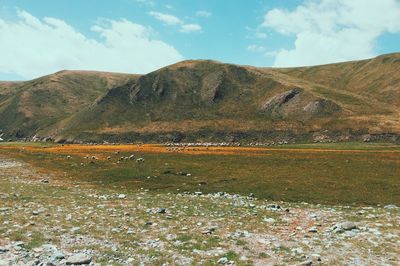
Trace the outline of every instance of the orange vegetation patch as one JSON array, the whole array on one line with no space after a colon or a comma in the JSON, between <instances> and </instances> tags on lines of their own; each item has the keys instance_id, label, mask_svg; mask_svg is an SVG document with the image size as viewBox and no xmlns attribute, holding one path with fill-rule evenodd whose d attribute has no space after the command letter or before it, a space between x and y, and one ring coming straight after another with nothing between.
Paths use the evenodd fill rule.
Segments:
<instances>
[{"instance_id":1,"label":"orange vegetation patch","mask_svg":"<svg viewBox=\"0 0 400 266\"><path fill-rule=\"evenodd\" d=\"M46 152L60 154L82 155L82 156L95 154L119 152L126 153L132 152L133 153L175 153L197 155L205 155L209 154L214 155L232 155L255 156L263 156L270 155L274 152L289 153L355 153L381 153L392 154L396 156L400 153L400 150L368 150L342 149L310 148L282 148L260 147L188 147L169 147L157 144L145 144L115 145L89 145L69 144L50 147L27 146L22 148L28 151L37 152ZM15 146L2 146L1 149L15 149ZM103 159L101 155L99 159Z\"/></svg>"},{"instance_id":2,"label":"orange vegetation patch","mask_svg":"<svg viewBox=\"0 0 400 266\"><path fill-rule=\"evenodd\" d=\"M26 150L40 152L48 152L60 154L68 154L83 155L83 156L94 153L96 154L101 153L110 153L114 152L129 153L129 152L136 153L179 153L197 155L213 154L226 155L245 155L249 156L268 155L262 152L267 150L260 148L231 147L185 147L187 148L179 147L168 147L161 145L154 144L134 145L80 145L72 144L70 145L66 145L47 148L30 146L26 147Z\"/></svg>"}]
</instances>

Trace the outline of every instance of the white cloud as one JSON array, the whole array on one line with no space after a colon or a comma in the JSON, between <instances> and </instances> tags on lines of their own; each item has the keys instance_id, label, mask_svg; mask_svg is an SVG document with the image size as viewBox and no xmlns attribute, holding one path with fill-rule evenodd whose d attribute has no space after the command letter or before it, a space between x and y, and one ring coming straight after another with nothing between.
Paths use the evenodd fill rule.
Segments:
<instances>
[{"instance_id":1,"label":"white cloud","mask_svg":"<svg viewBox=\"0 0 400 266\"><path fill-rule=\"evenodd\" d=\"M171 26L175 26L179 25L180 26L180 30L179 31L183 33L189 33L198 32L202 30L202 27L198 24L186 24L184 21L177 17L173 15L159 12L151 11L149 14L166 25Z\"/></svg>"},{"instance_id":2,"label":"white cloud","mask_svg":"<svg viewBox=\"0 0 400 266\"><path fill-rule=\"evenodd\" d=\"M182 56L175 48L160 40L153 38L153 33L151 29L142 25L133 23L127 20L108 20L93 26L91 30L99 35L100 40L90 39L63 21L55 18L45 18L41 20L24 11L19 11L18 15L19 19L15 21L7 21L0 19L0 73L19 75L28 79L65 69L95 70L136 73L145 73L175 62L182 60Z\"/></svg>"},{"instance_id":3,"label":"white cloud","mask_svg":"<svg viewBox=\"0 0 400 266\"><path fill-rule=\"evenodd\" d=\"M270 10L265 16L262 27L272 29L283 35L295 36L294 49L284 49L277 51L274 66L287 66L312 65L367 58L375 55L374 46L378 37L387 32L393 33L400 32L400 2L396 0L308 0L292 11L277 9Z\"/></svg>"},{"instance_id":4,"label":"white cloud","mask_svg":"<svg viewBox=\"0 0 400 266\"><path fill-rule=\"evenodd\" d=\"M180 31L184 33L188 33L197 32L202 30L201 26L197 24L185 24L181 26Z\"/></svg>"},{"instance_id":5,"label":"white cloud","mask_svg":"<svg viewBox=\"0 0 400 266\"><path fill-rule=\"evenodd\" d=\"M249 45L247 48L248 51L252 52L261 53L265 52L266 48L262 46L256 45Z\"/></svg>"},{"instance_id":6,"label":"white cloud","mask_svg":"<svg viewBox=\"0 0 400 266\"><path fill-rule=\"evenodd\" d=\"M202 10L200 10L196 12L196 16L201 17L211 17L212 15L212 13L208 11Z\"/></svg>"},{"instance_id":7,"label":"white cloud","mask_svg":"<svg viewBox=\"0 0 400 266\"><path fill-rule=\"evenodd\" d=\"M177 17L170 14L167 14L159 12L152 11L148 13L150 15L158 20L162 22L166 25L176 25L183 24L183 21Z\"/></svg>"}]
</instances>

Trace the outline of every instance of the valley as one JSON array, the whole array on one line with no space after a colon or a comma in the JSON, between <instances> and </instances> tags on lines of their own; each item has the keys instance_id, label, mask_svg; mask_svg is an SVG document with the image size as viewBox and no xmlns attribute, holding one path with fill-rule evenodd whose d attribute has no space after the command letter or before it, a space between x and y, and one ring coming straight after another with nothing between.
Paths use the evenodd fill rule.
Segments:
<instances>
[{"instance_id":1,"label":"valley","mask_svg":"<svg viewBox=\"0 0 400 266\"><path fill-rule=\"evenodd\" d=\"M111 265L158 265L168 263L174 265L291 265L368 264L395 265L399 263L397 253L400 241L400 228L397 221L400 215L399 199L400 148L392 144L314 144L267 148L263 147L188 147L152 145L64 145L45 143L2 143L0 147L0 234L0 263L32 265L36 262L58 265L74 264Z\"/></svg>"}]
</instances>

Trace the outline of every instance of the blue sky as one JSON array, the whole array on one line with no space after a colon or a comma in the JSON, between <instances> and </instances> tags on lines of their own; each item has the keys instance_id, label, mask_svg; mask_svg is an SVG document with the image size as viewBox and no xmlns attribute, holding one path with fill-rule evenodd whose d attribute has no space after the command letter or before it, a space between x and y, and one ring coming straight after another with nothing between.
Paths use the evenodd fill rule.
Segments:
<instances>
[{"instance_id":1,"label":"blue sky","mask_svg":"<svg viewBox=\"0 0 400 266\"><path fill-rule=\"evenodd\" d=\"M0 0L0 55L3 59L0 65L0 80L28 79L51 73L63 69L87 69L135 73L145 73L175 62L186 59L212 59L230 63L264 66L291 66L312 65L367 58L380 54L400 51L400 0L253 0L209 0L197 1L175 0L56 0Z\"/></svg>"}]
</instances>

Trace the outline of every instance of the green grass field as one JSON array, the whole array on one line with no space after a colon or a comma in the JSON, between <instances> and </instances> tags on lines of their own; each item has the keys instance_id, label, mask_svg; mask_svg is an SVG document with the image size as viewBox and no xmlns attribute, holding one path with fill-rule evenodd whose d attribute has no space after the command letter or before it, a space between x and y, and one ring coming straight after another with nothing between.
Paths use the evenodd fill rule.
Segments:
<instances>
[{"instance_id":1,"label":"green grass field","mask_svg":"<svg viewBox=\"0 0 400 266\"><path fill-rule=\"evenodd\" d=\"M233 148L238 154L199 154L135 151L126 151L116 155L111 150L85 150L68 152L68 147L59 152L48 152L48 148L55 145L18 143L0 145L0 156L19 158L35 166L43 172L51 172L57 178L88 185L113 187L122 192L131 190L146 189L159 192L179 192L190 191L215 192L222 191L243 194L253 193L260 198L289 201L302 201L314 203L371 205L382 204L400 204L400 147L392 144L365 144L359 143L337 144L318 144L290 145L279 148L263 149L252 152L241 153L241 148ZM145 157L145 163L137 163L135 159L116 163L121 156L128 156L133 153L137 157ZM92 163L82 157L87 155L100 157ZM25 148L31 145L37 149ZM71 159L66 158L67 154L72 155ZM111 155L111 160L104 159Z\"/></svg>"}]
</instances>

